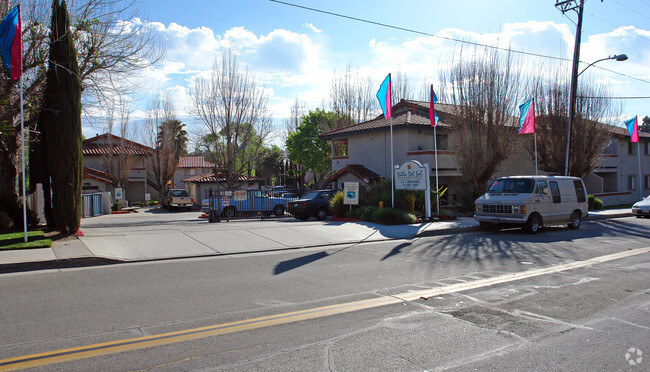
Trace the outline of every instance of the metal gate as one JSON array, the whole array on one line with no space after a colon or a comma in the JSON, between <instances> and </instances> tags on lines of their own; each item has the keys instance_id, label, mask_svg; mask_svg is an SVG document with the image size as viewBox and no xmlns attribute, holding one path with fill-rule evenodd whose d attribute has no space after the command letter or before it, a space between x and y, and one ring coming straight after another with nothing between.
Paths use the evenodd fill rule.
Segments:
<instances>
[{"instance_id":1,"label":"metal gate","mask_svg":"<svg viewBox=\"0 0 650 372\"><path fill-rule=\"evenodd\" d=\"M102 197L102 193L95 193L93 194L90 193L86 194L82 194L82 216L85 218L101 215L103 214Z\"/></svg>"}]
</instances>

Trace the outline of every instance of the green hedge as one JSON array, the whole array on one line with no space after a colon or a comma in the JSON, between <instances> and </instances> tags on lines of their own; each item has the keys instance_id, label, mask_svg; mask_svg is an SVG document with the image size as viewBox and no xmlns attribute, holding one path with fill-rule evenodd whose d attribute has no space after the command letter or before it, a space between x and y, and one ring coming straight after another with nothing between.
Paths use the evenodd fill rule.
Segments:
<instances>
[{"instance_id":1,"label":"green hedge","mask_svg":"<svg viewBox=\"0 0 650 372\"><path fill-rule=\"evenodd\" d=\"M589 195L588 198L588 209L591 210L599 210L603 209L603 204L601 200L596 198L592 195Z\"/></svg>"}]
</instances>

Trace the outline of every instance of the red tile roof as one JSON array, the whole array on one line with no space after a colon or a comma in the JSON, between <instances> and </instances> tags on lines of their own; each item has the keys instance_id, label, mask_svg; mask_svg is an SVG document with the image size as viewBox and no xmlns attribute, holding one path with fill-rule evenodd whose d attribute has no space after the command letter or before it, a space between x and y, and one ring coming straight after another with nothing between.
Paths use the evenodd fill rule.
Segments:
<instances>
[{"instance_id":1,"label":"red tile roof","mask_svg":"<svg viewBox=\"0 0 650 372\"><path fill-rule=\"evenodd\" d=\"M87 167L83 167L83 178L88 178L93 179L106 184L111 184L112 180L109 174L105 172L95 169Z\"/></svg>"},{"instance_id":2,"label":"red tile roof","mask_svg":"<svg viewBox=\"0 0 650 372\"><path fill-rule=\"evenodd\" d=\"M393 113L392 122L393 128L412 126L417 126L430 127L429 106L429 102L409 101L403 100L393 107ZM344 136L350 133L367 132L382 130L385 128L389 128L391 123L390 119L385 119L383 115L372 120L326 132L318 136L322 139L331 139ZM436 110L440 118L437 126L445 128L449 128L450 117L453 113L453 106L444 104L436 104Z\"/></svg>"},{"instance_id":3,"label":"red tile roof","mask_svg":"<svg viewBox=\"0 0 650 372\"><path fill-rule=\"evenodd\" d=\"M111 153L111 147L108 142L112 143L112 153L115 155L122 154L147 156L154 152L152 148L143 145L108 133L83 140L82 147L82 151L83 155L105 155Z\"/></svg>"},{"instance_id":4,"label":"red tile roof","mask_svg":"<svg viewBox=\"0 0 650 372\"><path fill-rule=\"evenodd\" d=\"M338 171L332 175L328 178L328 182L332 182L336 180L342 176L347 173L351 173L362 180L367 183L378 181L382 179L382 177L374 172L359 164L348 164L346 167Z\"/></svg>"},{"instance_id":5,"label":"red tile roof","mask_svg":"<svg viewBox=\"0 0 650 372\"><path fill-rule=\"evenodd\" d=\"M206 161L203 155L186 155L188 156L180 157L178 167L181 168L214 168L216 164Z\"/></svg>"}]
</instances>

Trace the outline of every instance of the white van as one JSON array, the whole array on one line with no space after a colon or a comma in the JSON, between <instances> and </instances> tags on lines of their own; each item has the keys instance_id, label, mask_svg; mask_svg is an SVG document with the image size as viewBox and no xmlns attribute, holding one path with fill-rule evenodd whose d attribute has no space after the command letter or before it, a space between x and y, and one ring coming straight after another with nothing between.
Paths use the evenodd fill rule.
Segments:
<instances>
[{"instance_id":1,"label":"white van","mask_svg":"<svg viewBox=\"0 0 650 372\"><path fill-rule=\"evenodd\" d=\"M550 176L515 176L497 178L487 192L475 201L475 220L479 221L482 230L488 230L503 225L518 225L530 233L535 233L545 225L560 224L568 224L569 228L576 229L580 227L582 219L588 217L588 205L587 194L584 184L580 178L574 177Z\"/></svg>"}]
</instances>

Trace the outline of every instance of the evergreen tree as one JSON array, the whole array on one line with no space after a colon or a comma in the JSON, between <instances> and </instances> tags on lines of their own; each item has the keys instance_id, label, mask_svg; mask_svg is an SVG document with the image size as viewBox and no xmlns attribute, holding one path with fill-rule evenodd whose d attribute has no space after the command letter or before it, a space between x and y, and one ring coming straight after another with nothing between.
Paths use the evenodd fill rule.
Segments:
<instances>
[{"instance_id":1,"label":"evergreen tree","mask_svg":"<svg viewBox=\"0 0 650 372\"><path fill-rule=\"evenodd\" d=\"M54 0L52 4L52 18L49 60L44 97L43 111L41 115L45 156L47 160L47 172L51 180L52 201L53 208L51 214L53 221L48 220L48 224L63 232L74 233L80 228L81 196L83 160L81 145L81 84L76 54L70 29L70 23L65 0Z\"/></svg>"}]
</instances>

